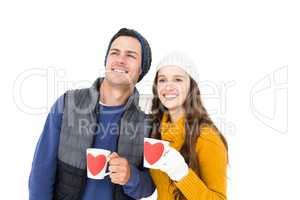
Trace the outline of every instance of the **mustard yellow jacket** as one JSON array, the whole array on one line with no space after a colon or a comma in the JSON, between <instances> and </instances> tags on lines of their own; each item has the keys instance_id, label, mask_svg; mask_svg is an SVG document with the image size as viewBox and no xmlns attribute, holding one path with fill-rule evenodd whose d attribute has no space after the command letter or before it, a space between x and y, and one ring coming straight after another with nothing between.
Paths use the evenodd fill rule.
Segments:
<instances>
[{"instance_id":1,"label":"mustard yellow jacket","mask_svg":"<svg viewBox=\"0 0 300 200\"><path fill-rule=\"evenodd\" d=\"M150 173L156 186L158 194L158 200L174 200L175 198L173 194L174 189L177 188L181 191L187 200L227 200L226 194L227 164L227 150L218 133L214 128L206 126L201 128L201 134L197 140L196 147L200 168L200 177L191 169L189 169L188 175L179 181L172 184L167 174L159 170L151 169ZM169 141L171 146L177 150L180 150L183 144L185 136L184 121L183 117L179 118L176 123L167 122L167 115L164 113L161 124L161 130L162 140Z\"/></svg>"}]
</instances>

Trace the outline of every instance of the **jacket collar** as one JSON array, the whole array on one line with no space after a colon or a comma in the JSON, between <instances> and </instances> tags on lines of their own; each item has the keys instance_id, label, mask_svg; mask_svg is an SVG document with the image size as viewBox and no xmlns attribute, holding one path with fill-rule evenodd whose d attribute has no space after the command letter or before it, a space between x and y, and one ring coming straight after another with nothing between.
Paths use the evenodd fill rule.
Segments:
<instances>
[{"instance_id":1,"label":"jacket collar","mask_svg":"<svg viewBox=\"0 0 300 200\"><path fill-rule=\"evenodd\" d=\"M90 87L90 92L93 104L96 107L98 104L99 99L100 95L99 89L104 79L104 77L99 77L101 78L97 78L92 85L91 89ZM133 94L130 95L124 107L125 111L126 110L132 107L133 108L139 109L139 93L135 86L133 93Z\"/></svg>"}]
</instances>

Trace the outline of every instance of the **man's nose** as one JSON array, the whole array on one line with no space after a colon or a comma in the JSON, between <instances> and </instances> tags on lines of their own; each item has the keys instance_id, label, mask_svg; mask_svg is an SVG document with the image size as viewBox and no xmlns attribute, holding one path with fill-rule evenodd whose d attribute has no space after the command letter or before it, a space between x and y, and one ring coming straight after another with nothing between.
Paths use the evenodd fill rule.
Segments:
<instances>
[{"instance_id":1,"label":"man's nose","mask_svg":"<svg viewBox=\"0 0 300 200\"><path fill-rule=\"evenodd\" d=\"M118 54L117 61L119 64L125 64L126 62L126 60L125 55L121 54L119 56Z\"/></svg>"}]
</instances>

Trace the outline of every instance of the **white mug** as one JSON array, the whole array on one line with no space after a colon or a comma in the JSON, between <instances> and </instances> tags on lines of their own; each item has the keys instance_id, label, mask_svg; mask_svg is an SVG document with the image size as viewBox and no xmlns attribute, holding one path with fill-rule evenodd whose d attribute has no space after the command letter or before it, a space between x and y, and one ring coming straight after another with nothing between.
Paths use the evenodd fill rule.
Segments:
<instances>
[{"instance_id":1,"label":"white mug","mask_svg":"<svg viewBox=\"0 0 300 200\"><path fill-rule=\"evenodd\" d=\"M87 172L87 176L88 178L97 179L103 179L107 174L108 176L109 172L106 173L107 166L108 160L109 162L108 156L109 156L111 152L109 150L94 148L89 148L86 150Z\"/></svg>"},{"instance_id":2,"label":"white mug","mask_svg":"<svg viewBox=\"0 0 300 200\"><path fill-rule=\"evenodd\" d=\"M159 169L160 167L161 161L164 156L166 152L169 147L169 143L170 142L161 140L150 138L144 138L144 167L149 168L155 169Z\"/></svg>"}]
</instances>

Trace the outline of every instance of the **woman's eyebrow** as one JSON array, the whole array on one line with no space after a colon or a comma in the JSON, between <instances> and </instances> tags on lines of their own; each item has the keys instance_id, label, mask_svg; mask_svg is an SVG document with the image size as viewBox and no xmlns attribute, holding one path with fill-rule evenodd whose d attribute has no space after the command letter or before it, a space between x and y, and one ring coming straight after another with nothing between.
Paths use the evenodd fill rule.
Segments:
<instances>
[{"instance_id":1,"label":"woman's eyebrow","mask_svg":"<svg viewBox=\"0 0 300 200\"><path fill-rule=\"evenodd\" d=\"M184 79L185 77L185 76L177 74L173 75L171 75L171 78L180 78ZM167 76L165 75L158 75L158 78L164 78Z\"/></svg>"},{"instance_id":2,"label":"woman's eyebrow","mask_svg":"<svg viewBox=\"0 0 300 200\"><path fill-rule=\"evenodd\" d=\"M158 75L158 79L160 77L167 77L164 75Z\"/></svg>"},{"instance_id":3,"label":"woman's eyebrow","mask_svg":"<svg viewBox=\"0 0 300 200\"><path fill-rule=\"evenodd\" d=\"M173 75L174 77L185 78L185 76L181 75Z\"/></svg>"}]
</instances>

